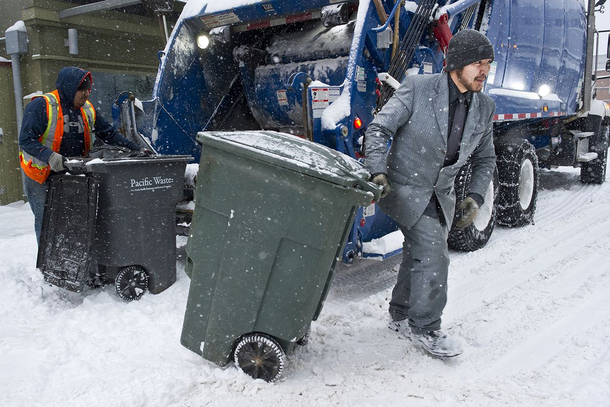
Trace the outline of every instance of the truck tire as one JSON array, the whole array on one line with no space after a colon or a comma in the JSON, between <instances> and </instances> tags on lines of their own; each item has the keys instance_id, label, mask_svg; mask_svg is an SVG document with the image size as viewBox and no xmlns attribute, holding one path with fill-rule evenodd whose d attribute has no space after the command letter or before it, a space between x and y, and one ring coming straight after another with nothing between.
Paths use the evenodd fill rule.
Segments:
<instances>
[{"instance_id":1,"label":"truck tire","mask_svg":"<svg viewBox=\"0 0 610 407\"><path fill-rule=\"evenodd\" d=\"M496 220L496 211L498 195L498 176L497 171L495 171L486 194L484 197L484 202L477 216L471 225L461 230L455 226L457 220L461 215L460 211L456 209L452 228L449 233L448 240L448 244L450 249L461 251L475 251L485 246L490 238L494 228ZM472 167L469 161L460 170L455 180L454 186L456 195L456 207L466 198L472 174Z\"/></svg>"},{"instance_id":2,"label":"truck tire","mask_svg":"<svg viewBox=\"0 0 610 407\"><path fill-rule=\"evenodd\" d=\"M580 178L581 182L585 184L601 184L605 181L606 175L608 148L608 135L609 127L607 123L598 126L594 134L591 138L589 148L589 152L595 152L599 155L597 158L589 162L582 163L581 167Z\"/></svg>"},{"instance_id":3,"label":"truck tire","mask_svg":"<svg viewBox=\"0 0 610 407\"><path fill-rule=\"evenodd\" d=\"M537 200L539 176L538 159L533 146L529 141L521 139L510 139L496 144L497 166L499 181L499 202L497 212L497 222L501 225L511 227L521 227L533 223Z\"/></svg>"}]
</instances>

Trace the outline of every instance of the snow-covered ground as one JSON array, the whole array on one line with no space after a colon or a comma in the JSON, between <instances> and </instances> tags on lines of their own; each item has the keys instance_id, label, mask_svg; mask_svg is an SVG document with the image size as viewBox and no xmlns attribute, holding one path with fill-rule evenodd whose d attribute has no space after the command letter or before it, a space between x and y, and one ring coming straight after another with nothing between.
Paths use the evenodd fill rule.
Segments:
<instances>
[{"instance_id":1,"label":"snow-covered ground","mask_svg":"<svg viewBox=\"0 0 610 407\"><path fill-rule=\"evenodd\" d=\"M371 261L339 269L320 319L313 323L310 343L289 355L284 378L274 384L252 380L232 367L219 368L181 346L179 342L189 283L184 271L184 240L179 238L178 282L160 295L145 295L140 302L123 303L110 288L73 293L45 284L35 266L36 246L29 206L20 202L0 208L0 405L4 407L39 406L463 406L610 406L610 181L600 186L581 186L577 170L542 172L536 225L518 229L497 228L487 247L475 253L452 253L448 305L444 318L444 328L464 341L465 354L449 360L432 359L386 327L388 296L396 273L392 269L395 259L384 263Z\"/></svg>"}]
</instances>

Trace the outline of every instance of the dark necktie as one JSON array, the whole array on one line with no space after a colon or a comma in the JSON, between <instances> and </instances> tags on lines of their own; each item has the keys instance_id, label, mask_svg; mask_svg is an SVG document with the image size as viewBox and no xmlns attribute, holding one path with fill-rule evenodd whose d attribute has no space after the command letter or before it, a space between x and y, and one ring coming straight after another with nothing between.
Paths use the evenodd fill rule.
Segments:
<instances>
[{"instance_id":1,"label":"dark necktie","mask_svg":"<svg viewBox=\"0 0 610 407\"><path fill-rule=\"evenodd\" d=\"M457 160L466 116L465 96L461 93L458 97L458 103L455 110L451 130L448 136L447 145L447 152L445 157L444 166L454 164Z\"/></svg>"}]
</instances>

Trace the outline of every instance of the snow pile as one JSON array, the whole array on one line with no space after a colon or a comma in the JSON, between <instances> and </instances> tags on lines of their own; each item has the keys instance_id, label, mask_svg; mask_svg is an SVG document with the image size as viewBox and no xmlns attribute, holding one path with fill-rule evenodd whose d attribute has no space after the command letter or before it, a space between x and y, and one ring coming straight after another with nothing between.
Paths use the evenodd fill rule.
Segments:
<instances>
[{"instance_id":1,"label":"snow pile","mask_svg":"<svg viewBox=\"0 0 610 407\"><path fill-rule=\"evenodd\" d=\"M322 115L322 128L326 130L333 130L342 119L349 116L351 111L350 103L351 99L351 90L348 86L344 86L341 94L338 99L325 109ZM350 50L350 56L344 85L347 85L353 82L355 78L357 62L354 56L358 54L357 49L362 46L361 41L365 19L371 2L360 2L358 9L352 42Z\"/></svg>"},{"instance_id":2,"label":"snow pile","mask_svg":"<svg viewBox=\"0 0 610 407\"><path fill-rule=\"evenodd\" d=\"M435 19L439 20L438 19L445 14L448 14L451 19L454 16L458 10L464 10L469 7L479 2L479 0L459 0L449 4L445 5L437 10Z\"/></svg>"},{"instance_id":3,"label":"snow pile","mask_svg":"<svg viewBox=\"0 0 610 407\"><path fill-rule=\"evenodd\" d=\"M372 241L363 243L363 252L370 254L377 254L382 255L388 253L396 252L398 250L402 249L404 238L402 232L398 230L387 235L381 238L370 240Z\"/></svg>"},{"instance_id":4,"label":"snow pile","mask_svg":"<svg viewBox=\"0 0 610 407\"><path fill-rule=\"evenodd\" d=\"M196 177L199 170L199 164L193 163L189 164L187 164L185 171L185 183L188 185L192 186L196 186Z\"/></svg>"},{"instance_id":5,"label":"snow pile","mask_svg":"<svg viewBox=\"0 0 610 407\"><path fill-rule=\"evenodd\" d=\"M412 1L405 1L404 8L406 11L414 14L416 11L418 6L419 6L416 2Z\"/></svg>"},{"instance_id":6,"label":"snow pile","mask_svg":"<svg viewBox=\"0 0 610 407\"><path fill-rule=\"evenodd\" d=\"M181 19L199 15L205 7L205 13L207 14L230 10L237 7L260 3L264 0L224 0L220 1L216 0L189 0L187 4L184 7L180 17Z\"/></svg>"},{"instance_id":7,"label":"snow pile","mask_svg":"<svg viewBox=\"0 0 610 407\"><path fill-rule=\"evenodd\" d=\"M24 32L28 31L26 29L25 23L21 20L19 20L12 25L12 26L5 30L7 31L4 32L11 32L13 31Z\"/></svg>"}]
</instances>

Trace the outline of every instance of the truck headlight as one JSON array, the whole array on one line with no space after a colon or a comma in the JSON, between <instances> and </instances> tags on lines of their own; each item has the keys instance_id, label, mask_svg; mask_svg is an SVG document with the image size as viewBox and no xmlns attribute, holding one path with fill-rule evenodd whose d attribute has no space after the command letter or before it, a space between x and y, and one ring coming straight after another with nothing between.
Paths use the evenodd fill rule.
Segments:
<instances>
[{"instance_id":1,"label":"truck headlight","mask_svg":"<svg viewBox=\"0 0 610 407\"><path fill-rule=\"evenodd\" d=\"M546 97L550 92L550 88L548 85L544 84L542 85L541 85L538 91L538 95L542 98Z\"/></svg>"},{"instance_id":2,"label":"truck headlight","mask_svg":"<svg viewBox=\"0 0 610 407\"><path fill-rule=\"evenodd\" d=\"M210 42L210 40L208 36L203 34L197 37L197 44L200 49L205 49L209 46Z\"/></svg>"}]
</instances>

